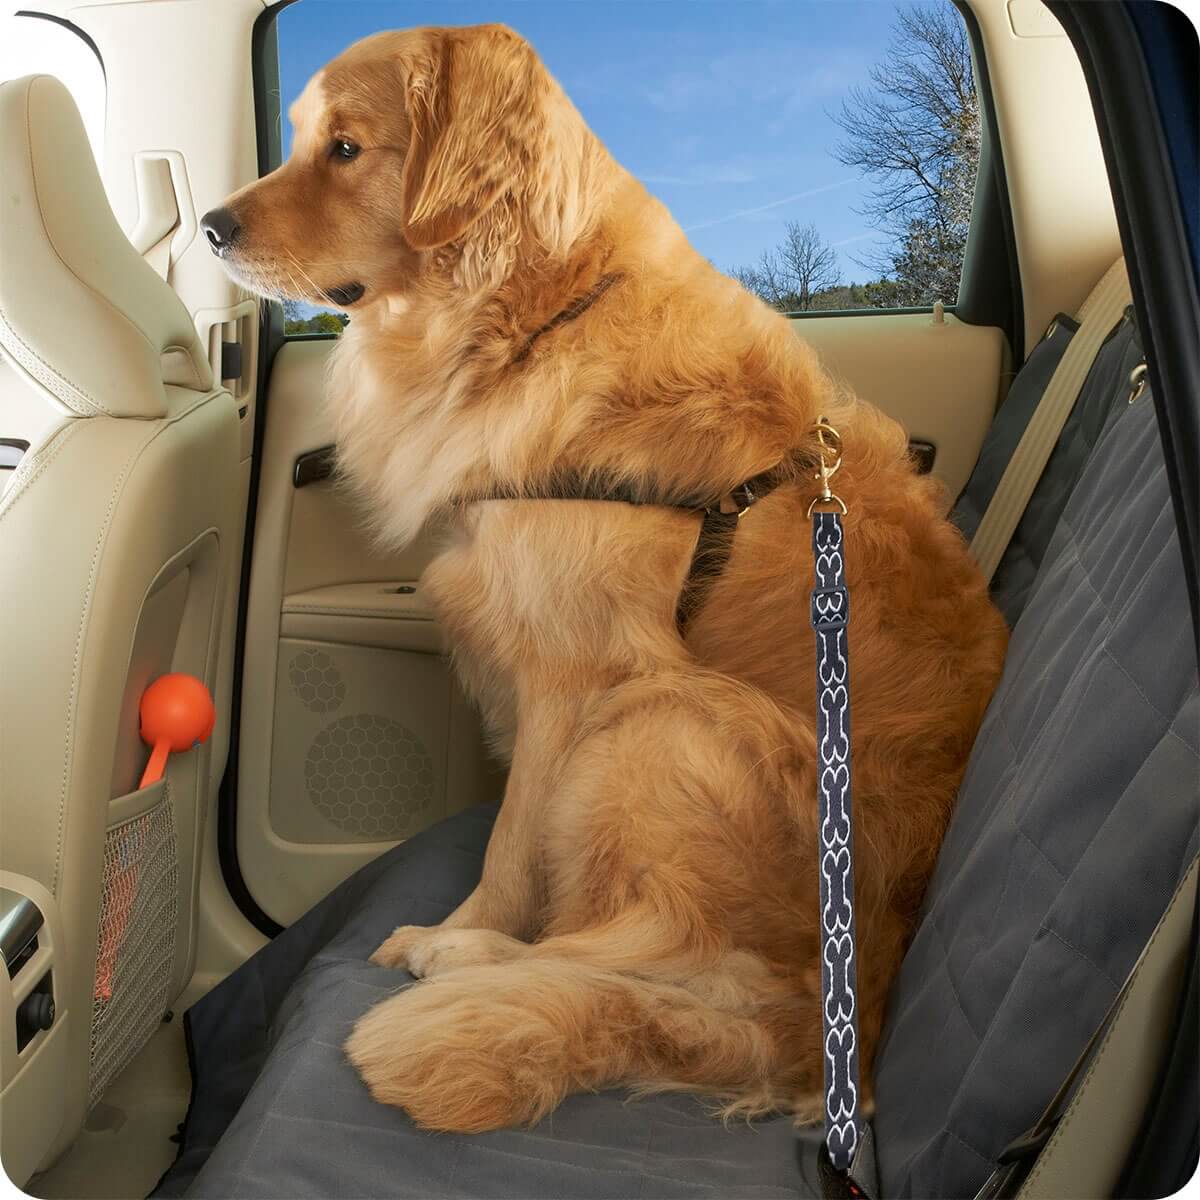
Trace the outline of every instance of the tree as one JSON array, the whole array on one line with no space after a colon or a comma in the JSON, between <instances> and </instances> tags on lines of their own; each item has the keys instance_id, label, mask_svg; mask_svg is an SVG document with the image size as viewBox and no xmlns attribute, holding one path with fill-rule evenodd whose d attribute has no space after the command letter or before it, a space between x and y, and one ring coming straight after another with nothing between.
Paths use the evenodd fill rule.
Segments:
<instances>
[{"instance_id":1,"label":"tree","mask_svg":"<svg viewBox=\"0 0 1200 1200\"><path fill-rule=\"evenodd\" d=\"M926 304L938 299L950 302L956 297L972 207L981 136L979 108L965 25L948 0L933 6L916 6L899 12L885 59L870 71L871 87L852 89L835 118L847 137L834 151L840 162L867 172L874 184L863 213L893 238L893 245L871 264L894 278L900 287L899 304Z\"/></svg>"},{"instance_id":2,"label":"tree","mask_svg":"<svg viewBox=\"0 0 1200 1200\"><path fill-rule=\"evenodd\" d=\"M347 314L338 314L326 311L315 314L309 321L310 330L315 333L329 333L340 334L348 322Z\"/></svg>"},{"instance_id":3,"label":"tree","mask_svg":"<svg viewBox=\"0 0 1200 1200\"><path fill-rule=\"evenodd\" d=\"M285 323L284 328L286 334L340 334L349 322L348 314L325 311L318 312L306 319L301 317L298 302L284 301ZM289 312L289 304L298 305Z\"/></svg>"},{"instance_id":4,"label":"tree","mask_svg":"<svg viewBox=\"0 0 1200 1200\"><path fill-rule=\"evenodd\" d=\"M789 222L786 227L785 239L773 250L764 251L755 267L734 268L729 274L744 286L781 311L805 311L814 307L818 294L834 287L839 281L837 257L833 249L821 238L814 225L801 226L796 222Z\"/></svg>"}]
</instances>

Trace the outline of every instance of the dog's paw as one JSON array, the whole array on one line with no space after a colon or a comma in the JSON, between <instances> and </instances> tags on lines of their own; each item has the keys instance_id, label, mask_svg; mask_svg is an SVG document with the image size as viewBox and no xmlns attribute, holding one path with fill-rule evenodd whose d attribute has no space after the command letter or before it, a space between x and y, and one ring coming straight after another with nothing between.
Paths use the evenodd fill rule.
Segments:
<instances>
[{"instance_id":1,"label":"dog's paw","mask_svg":"<svg viewBox=\"0 0 1200 1200\"><path fill-rule=\"evenodd\" d=\"M415 985L381 1002L359 1019L344 1048L376 1101L404 1109L421 1129L473 1133L532 1123L558 1103L567 1089L561 1073L546 1067L547 1054L552 1063L562 1040L548 1037L540 1024L531 1035L515 1036L513 1006L495 1007L489 1002L501 981L486 971L482 979L479 972L462 972L437 983Z\"/></svg>"},{"instance_id":2,"label":"dog's paw","mask_svg":"<svg viewBox=\"0 0 1200 1200\"><path fill-rule=\"evenodd\" d=\"M825 1109L823 1091L794 1097L790 1106L795 1124L800 1127L815 1125L820 1125L824 1119Z\"/></svg>"},{"instance_id":3,"label":"dog's paw","mask_svg":"<svg viewBox=\"0 0 1200 1200\"><path fill-rule=\"evenodd\" d=\"M507 961L517 956L523 948L523 944L492 930L401 926L371 955L371 961L386 967L402 967L418 978L430 978L461 967L491 964Z\"/></svg>"},{"instance_id":4,"label":"dog's paw","mask_svg":"<svg viewBox=\"0 0 1200 1200\"><path fill-rule=\"evenodd\" d=\"M423 940L436 931L438 927L400 926L378 947L370 957L371 963L388 968L411 968L409 960L410 952Z\"/></svg>"}]
</instances>

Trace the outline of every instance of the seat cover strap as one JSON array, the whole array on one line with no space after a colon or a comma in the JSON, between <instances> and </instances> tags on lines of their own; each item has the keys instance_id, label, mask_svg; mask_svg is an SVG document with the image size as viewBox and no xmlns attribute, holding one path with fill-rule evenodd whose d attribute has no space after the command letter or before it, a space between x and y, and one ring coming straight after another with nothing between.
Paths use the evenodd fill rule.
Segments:
<instances>
[{"instance_id":1,"label":"seat cover strap","mask_svg":"<svg viewBox=\"0 0 1200 1200\"><path fill-rule=\"evenodd\" d=\"M1005 554L1070 415L1101 345L1120 319L1131 298L1128 276L1123 258L1116 260L1079 310L1080 323L1010 459L972 539L970 551L989 584Z\"/></svg>"}]
</instances>

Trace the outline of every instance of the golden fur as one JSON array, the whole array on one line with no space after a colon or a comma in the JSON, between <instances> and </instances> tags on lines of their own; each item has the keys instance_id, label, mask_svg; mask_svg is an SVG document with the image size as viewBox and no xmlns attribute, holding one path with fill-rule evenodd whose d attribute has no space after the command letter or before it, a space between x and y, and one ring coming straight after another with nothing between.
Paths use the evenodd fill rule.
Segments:
<instances>
[{"instance_id":1,"label":"golden fur","mask_svg":"<svg viewBox=\"0 0 1200 1200\"><path fill-rule=\"evenodd\" d=\"M611 159L525 42L502 26L383 33L356 45L314 77L292 112L298 134L290 161L229 201L243 229L229 269L262 292L318 299L351 280L365 288L334 356L329 381L341 466L389 543L411 540L433 515L451 515L453 535L424 580L454 641L458 664L512 770L477 890L438 928L399 927L373 957L429 981L401 991L361 1018L346 1048L373 1094L434 1129L481 1130L539 1119L571 1091L617 1085L704 1090L738 1112L784 1107L812 1119L821 1109L813 638L806 608L812 577L806 476L782 485L741 521L730 562L682 642L672 617L697 536L698 517L666 508L582 501L467 501L541 485L564 472L624 482L646 493L719 494L797 451L814 452L814 421L823 413L841 430L851 624L861 1039L868 1072L889 987L910 934L976 730L999 673L1007 634L933 481L913 474L902 428L872 407L840 392L790 324L701 259L662 206ZM618 281L575 320L529 337L612 273ZM330 155L339 138L362 148L350 159Z\"/></svg>"}]
</instances>

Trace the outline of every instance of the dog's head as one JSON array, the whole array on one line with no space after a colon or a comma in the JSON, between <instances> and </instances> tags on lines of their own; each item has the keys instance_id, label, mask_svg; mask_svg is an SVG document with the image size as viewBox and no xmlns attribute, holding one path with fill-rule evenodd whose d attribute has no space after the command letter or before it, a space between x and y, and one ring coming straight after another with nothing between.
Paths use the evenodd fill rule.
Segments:
<instances>
[{"instance_id":1,"label":"dog's head","mask_svg":"<svg viewBox=\"0 0 1200 1200\"><path fill-rule=\"evenodd\" d=\"M260 293L346 307L408 293L431 274L457 271L458 282L492 275L523 237L534 236L545 244L570 239L580 226L582 160L591 135L524 39L501 25L426 29L377 34L356 44L315 75L290 110L295 135L291 157L278 170L239 191L203 218L202 229L233 278Z\"/></svg>"}]
</instances>

